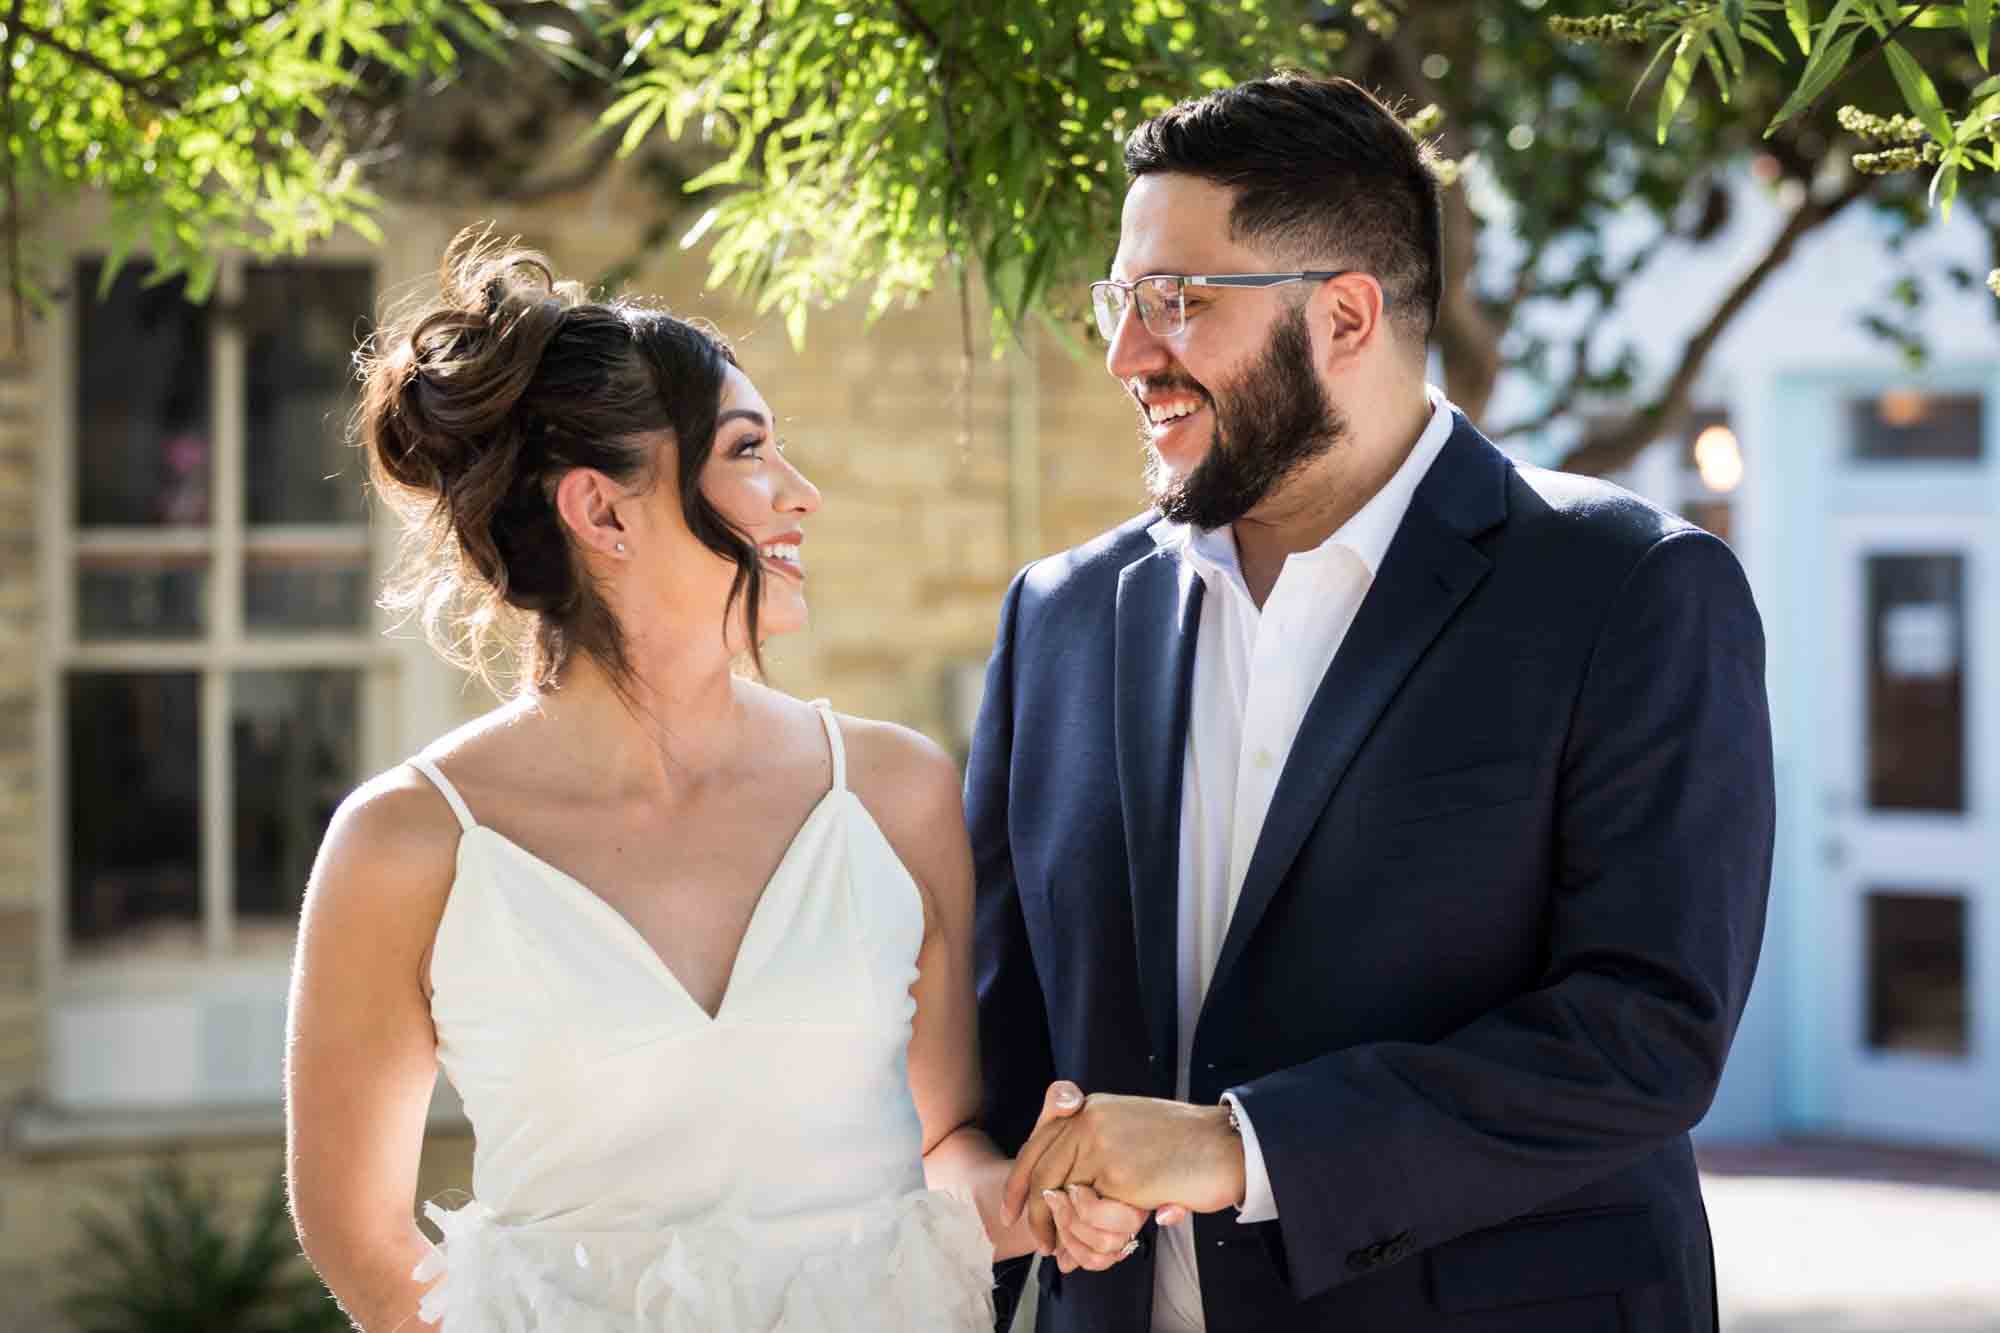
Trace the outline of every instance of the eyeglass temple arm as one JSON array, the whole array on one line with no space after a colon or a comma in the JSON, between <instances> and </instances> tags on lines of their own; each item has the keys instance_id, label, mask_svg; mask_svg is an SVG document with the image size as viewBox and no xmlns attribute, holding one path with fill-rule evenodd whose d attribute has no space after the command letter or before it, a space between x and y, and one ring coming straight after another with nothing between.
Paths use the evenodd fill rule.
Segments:
<instances>
[{"instance_id":1,"label":"eyeglass temple arm","mask_svg":"<svg viewBox=\"0 0 2000 1333\"><path fill-rule=\"evenodd\" d=\"M1258 288L1300 281L1322 281L1345 275L1349 270L1317 270L1288 273L1213 275L1189 275L1182 278L1184 285L1223 287Z\"/></svg>"}]
</instances>

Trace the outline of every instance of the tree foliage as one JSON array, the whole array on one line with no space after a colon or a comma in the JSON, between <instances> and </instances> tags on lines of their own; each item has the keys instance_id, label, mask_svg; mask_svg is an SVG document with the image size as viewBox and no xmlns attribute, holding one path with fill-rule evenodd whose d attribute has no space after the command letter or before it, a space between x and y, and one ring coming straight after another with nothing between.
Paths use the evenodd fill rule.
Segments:
<instances>
[{"instance_id":1,"label":"tree foliage","mask_svg":"<svg viewBox=\"0 0 2000 1333\"><path fill-rule=\"evenodd\" d=\"M1119 7L1074 0L972 6L938 0L689 2L646 0L619 18L626 75L606 118L629 150L657 131L677 141L694 130L726 154L686 186L714 193L694 232L713 236L712 277L756 293L762 308L781 307L797 336L807 311L867 286L873 311L928 289L944 266L976 264L1004 317L1017 319L1048 293L1050 283L1102 265L1122 194L1121 134L1188 91L1225 85L1295 52L1299 31L1277 5L1145 0Z\"/></svg>"},{"instance_id":2,"label":"tree foliage","mask_svg":"<svg viewBox=\"0 0 2000 1333\"><path fill-rule=\"evenodd\" d=\"M44 267L23 250L26 220L89 189L109 204L107 243L115 260L141 247L160 278L185 274L197 299L206 293L224 250L296 254L343 223L372 237L375 199L340 128L340 103L364 85L368 67L414 78L448 71L468 45L499 54L509 25L485 0L0 0L0 188L4 188L8 277L18 306L43 296Z\"/></svg>"},{"instance_id":3,"label":"tree foliage","mask_svg":"<svg viewBox=\"0 0 2000 1333\"><path fill-rule=\"evenodd\" d=\"M1605 0L1137 0L1121 7L1063 0L533 0L96 0L0 0L9 273L17 293L32 289L33 262L17 253L24 209L90 188L112 202L110 249L144 248L162 275L188 272L199 295L222 248L295 251L342 222L368 231L376 177L361 168L355 125L419 141L438 73L558 56L602 117L581 169L594 170L616 149L671 163L651 243L707 246L712 280L744 289L802 338L811 310L856 297L877 313L945 281L965 293L976 275L1001 330L1033 315L1073 338L1083 282L1099 275L1116 245L1123 137L1175 99L1286 65L1350 76L1386 94L1431 146L1447 187L1447 295L1437 335L1449 392L1498 436L1562 437L1572 466L1613 467L1686 416L1709 359L1732 321L1815 233L1858 204L1897 221L1869 325L1913 358L1923 354L1911 314L1940 282L1977 282L1968 272L1919 273L1897 257L1897 241L1954 203L2000 238L1993 132L2000 90L1986 68L1992 3L1919 4L1882 0L1622 0L1608 13ZM1782 214L1770 245L1727 291L1715 293L1671 363L1648 366L1617 332L1627 285L1663 255L1724 236L1745 165ZM1540 383L1540 408L1515 420L1484 419L1500 374Z\"/></svg>"},{"instance_id":4,"label":"tree foliage","mask_svg":"<svg viewBox=\"0 0 2000 1333\"><path fill-rule=\"evenodd\" d=\"M1726 327L1811 235L1864 198L1914 227L1924 218L1923 184L1858 174L1849 163L1857 149L1813 103L1837 57L1849 58L1850 88L1867 105L1890 79L1911 82L1902 58L1871 72L1852 51L1870 33L1910 44L1908 28L1969 15L1967 7L1891 18L1874 0L1842 0L1816 16L1807 0L1634 1L1614 15L1552 14L1547 0L1243 0L1216 7L1158 0L1111 8L1063 0L1004 0L973 7L946 0L760 0L728 5L649 0L603 27L622 77L606 123L630 147L658 138L712 142L720 159L688 183L697 216L685 239L709 242L713 279L746 287L801 335L809 310L865 288L875 311L929 287L938 275L979 272L1003 325L1034 312L1067 323L1083 281L1099 275L1115 244L1123 135L1173 99L1286 65L1351 76L1395 99L1412 127L1432 141L1448 185L1449 286L1439 337L1452 396L1479 416L1503 369L1541 382L1543 408L1519 420L1486 422L1498 435L1564 433L1575 465L1613 467L1691 411L1693 391ZM1784 224L1763 258L1712 303L1673 365L1643 366L1631 344L1605 337L1628 283L1674 245L1704 245L1722 232L1731 202L1725 178L1748 162L1784 212ZM1939 105L1972 108L1951 124L1954 135L1986 105L1943 51L1910 46ZM1921 352L1903 318L1937 275L1901 274L1869 320L1913 356ZM1657 48L1666 91L1650 115L1631 105ZM1688 97L1690 80L1705 70L1728 99ZM1635 214L1651 221L1636 243L1615 238Z\"/></svg>"},{"instance_id":5,"label":"tree foliage","mask_svg":"<svg viewBox=\"0 0 2000 1333\"><path fill-rule=\"evenodd\" d=\"M1963 4L1899 3L1894 0L1836 0L1820 15L1812 0L1638 0L1617 13L1580 18L1551 17L1550 26L1559 37L1591 42L1657 43L1647 72L1664 68L1657 104L1658 138L1662 144L1679 109L1705 67L1722 102L1729 103L1732 88L1747 76L1749 60L1765 55L1796 71L1789 93L1764 130L1767 137L1817 107L1854 71L1878 56L1885 59L1906 114L1843 104L1837 112L1838 124L1868 145L1851 159L1855 170L1869 175L1931 168L1927 202L1949 214L1964 173L2000 170L2000 76L1990 74L1995 0L1967 0ZM1953 109L1928 68L1955 66L1962 75L1975 62L1981 75ZM1963 42L1932 43L1921 60L1911 44L1937 33L1950 33ZM1803 64L1782 48L1788 37ZM1988 281L2000 293L2000 269Z\"/></svg>"}]
</instances>

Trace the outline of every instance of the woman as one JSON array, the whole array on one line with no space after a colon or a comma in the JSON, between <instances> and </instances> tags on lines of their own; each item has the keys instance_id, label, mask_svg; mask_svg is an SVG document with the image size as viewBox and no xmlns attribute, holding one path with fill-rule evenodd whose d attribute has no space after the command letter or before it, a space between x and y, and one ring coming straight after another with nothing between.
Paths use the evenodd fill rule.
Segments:
<instances>
[{"instance_id":1,"label":"woman","mask_svg":"<svg viewBox=\"0 0 2000 1333\"><path fill-rule=\"evenodd\" d=\"M1000 1224L999 1193L1009 1162L972 1126L979 1099L970 961L970 870L954 768L934 746L901 727L840 717L736 675L731 663L806 621L803 527L820 498L776 442L773 414L717 336L651 308L582 302L535 254L501 251L468 232L447 253L440 301L385 331L364 355L359 430L375 486L412 520L409 572L392 590L454 660L483 669L512 624L528 667L518 696L356 791L332 820L307 895L293 987L287 1079L290 1183L306 1253L365 1333L441 1320L446 1333L990 1328L990 1260L1033 1248L1027 1229ZM432 1216L445 1239L434 1249L410 1216L425 1112L440 1062L460 1094L475 1132L474 1203ZM1084 1194L1087 1220L1066 1209L1064 1265L1115 1263L1143 1215Z\"/></svg>"}]
</instances>

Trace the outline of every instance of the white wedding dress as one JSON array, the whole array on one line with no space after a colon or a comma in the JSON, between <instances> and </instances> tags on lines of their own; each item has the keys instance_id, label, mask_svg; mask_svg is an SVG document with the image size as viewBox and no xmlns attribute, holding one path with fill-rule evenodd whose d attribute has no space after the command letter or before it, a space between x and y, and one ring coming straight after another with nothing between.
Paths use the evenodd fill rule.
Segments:
<instances>
[{"instance_id":1,"label":"white wedding dress","mask_svg":"<svg viewBox=\"0 0 2000 1333\"><path fill-rule=\"evenodd\" d=\"M833 758L834 783L797 832L755 908L719 1010L711 1019L620 913L582 884L475 820L454 787L424 758L412 761L444 794L463 825L455 876L433 947L431 1007L443 1064L475 1131L473 1201L452 1211L426 1206L443 1239L414 1275L434 1282L419 1313L446 1333L985 1333L992 1328L991 1246L969 1202L924 1188L920 1128L905 1069L924 911L917 887L860 801L847 789L839 728L820 701Z\"/></svg>"}]
</instances>

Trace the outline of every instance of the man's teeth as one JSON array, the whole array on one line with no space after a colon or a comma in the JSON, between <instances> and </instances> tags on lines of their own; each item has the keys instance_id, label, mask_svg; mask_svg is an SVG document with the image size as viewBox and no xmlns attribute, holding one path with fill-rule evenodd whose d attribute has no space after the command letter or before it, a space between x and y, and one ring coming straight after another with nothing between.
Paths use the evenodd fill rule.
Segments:
<instances>
[{"instance_id":1,"label":"man's teeth","mask_svg":"<svg viewBox=\"0 0 2000 1333\"><path fill-rule=\"evenodd\" d=\"M799 547L795 544L771 544L759 548L761 554L764 558L777 560L797 565L799 559Z\"/></svg>"},{"instance_id":2,"label":"man's teeth","mask_svg":"<svg viewBox=\"0 0 2000 1333\"><path fill-rule=\"evenodd\" d=\"M1188 402L1172 405L1152 405L1147 408L1150 421L1157 426L1191 414L1199 409L1199 404Z\"/></svg>"}]
</instances>

